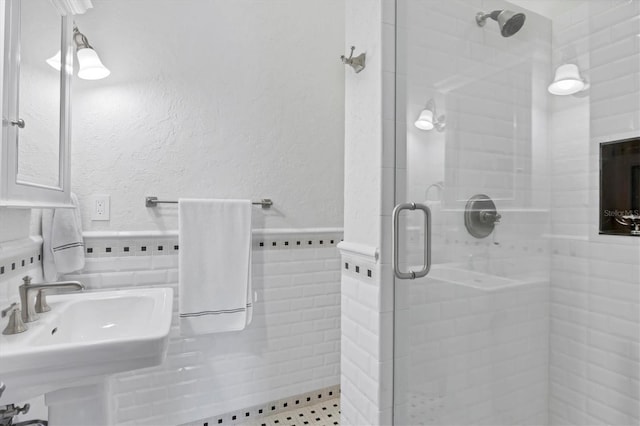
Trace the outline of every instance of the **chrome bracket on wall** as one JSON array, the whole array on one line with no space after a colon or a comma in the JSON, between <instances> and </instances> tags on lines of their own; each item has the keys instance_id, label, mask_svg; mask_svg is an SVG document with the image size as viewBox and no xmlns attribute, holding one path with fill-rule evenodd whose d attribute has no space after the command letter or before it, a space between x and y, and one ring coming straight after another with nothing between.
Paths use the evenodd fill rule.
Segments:
<instances>
[{"instance_id":1,"label":"chrome bracket on wall","mask_svg":"<svg viewBox=\"0 0 640 426\"><path fill-rule=\"evenodd\" d=\"M501 216L497 211L496 206L492 199L486 195L482 194L476 194L469 199L465 207L464 218L465 227L470 234L476 238L485 238L493 232L496 224L500 221Z\"/></svg>"},{"instance_id":2,"label":"chrome bracket on wall","mask_svg":"<svg viewBox=\"0 0 640 426\"><path fill-rule=\"evenodd\" d=\"M365 67L366 57L366 53L363 53L354 58L353 55L356 46L351 46L351 52L348 58L344 55L341 55L341 59L343 64L351 66L354 70L357 73L361 72Z\"/></svg>"}]
</instances>

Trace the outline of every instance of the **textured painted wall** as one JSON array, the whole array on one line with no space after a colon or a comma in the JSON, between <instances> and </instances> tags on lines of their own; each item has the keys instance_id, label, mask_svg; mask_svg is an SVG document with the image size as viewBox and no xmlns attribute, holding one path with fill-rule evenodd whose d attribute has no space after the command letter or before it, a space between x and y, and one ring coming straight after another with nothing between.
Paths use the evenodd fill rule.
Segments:
<instances>
[{"instance_id":1,"label":"textured painted wall","mask_svg":"<svg viewBox=\"0 0 640 426\"><path fill-rule=\"evenodd\" d=\"M380 201L381 196L382 138L383 98L382 47L381 40L382 34L381 1L358 0L346 2L346 27L345 43L356 46L355 55L366 52L366 69L356 75L349 66L345 74L345 161L347 165L345 173L345 241L355 242L372 246L379 246L379 233L381 208ZM392 97L387 102L393 104Z\"/></svg>"},{"instance_id":2,"label":"textured painted wall","mask_svg":"<svg viewBox=\"0 0 640 426\"><path fill-rule=\"evenodd\" d=\"M256 209L255 227L292 227L342 226L343 202L344 67L338 59L344 48L344 4L337 0L220 1L212 0L159 1L155 0L94 1L95 8L76 20L113 74L100 82L74 79L72 184L82 203L85 230L127 230L176 229L178 212L174 205L148 210L143 203L146 194L168 199L191 197L273 199L275 204L269 212ZM90 222L89 195L98 193L111 194L111 222Z\"/></svg>"}]
</instances>

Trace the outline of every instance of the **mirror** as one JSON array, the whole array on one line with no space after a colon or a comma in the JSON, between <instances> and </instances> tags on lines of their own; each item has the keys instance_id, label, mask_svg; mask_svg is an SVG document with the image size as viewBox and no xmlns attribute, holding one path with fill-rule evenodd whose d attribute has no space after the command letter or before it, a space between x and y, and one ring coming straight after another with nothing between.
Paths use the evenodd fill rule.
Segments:
<instances>
[{"instance_id":1,"label":"mirror","mask_svg":"<svg viewBox=\"0 0 640 426\"><path fill-rule=\"evenodd\" d=\"M3 47L2 138L0 169L0 206L27 207L70 207L70 163L69 159L70 103L70 84L73 71L72 24L73 10L67 6L75 4L75 0L0 0L4 13ZM60 63L65 65L56 70L45 61L60 51Z\"/></svg>"},{"instance_id":2,"label":"mirror","mask_svg":"<svg viewBox=\"0 0 640 426\"><path fill-rule=\"evenodd\" d=\"M61 19L58 12L49 0L30 0L21 2L21 32L19 91L19 117L25 121L25 127L19 130L19 140L17 156L17 182L25 184L35 184L60 188L60 143L59 139L60 121L60 72L44 61L60 50Z\"/></svg>"}]
</instances>

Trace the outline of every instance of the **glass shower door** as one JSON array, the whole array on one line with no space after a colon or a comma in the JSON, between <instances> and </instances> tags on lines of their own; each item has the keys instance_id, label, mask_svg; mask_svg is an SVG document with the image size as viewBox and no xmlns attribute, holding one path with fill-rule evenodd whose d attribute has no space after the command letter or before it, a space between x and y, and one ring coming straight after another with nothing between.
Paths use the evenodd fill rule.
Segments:
<instances>
[{"instance_id":1,"label":"glass shower door","mask_svg":"<svg viewBox=\"0 0 640 426\"><path fill-rule=\"evenodd\" d=\"M527 16L523 27L517 6L503 1L405 0L397 1L396 138L396 202L407 207L397 214L397 276L395 280L394 415L395 425L547 424L549 272L548 239L544 237L549 231L549 196L547 176L547 92L551 55L551 23L538 15ZM412 279L411 271L419 271L425 267L425 241L430 248L431 266L428 275ZM477 24L476 14L500 9L514 12L487 18L483 26ZM430 212L430 226L425 226L425 211Z\"/></svg>"}]
</instances>

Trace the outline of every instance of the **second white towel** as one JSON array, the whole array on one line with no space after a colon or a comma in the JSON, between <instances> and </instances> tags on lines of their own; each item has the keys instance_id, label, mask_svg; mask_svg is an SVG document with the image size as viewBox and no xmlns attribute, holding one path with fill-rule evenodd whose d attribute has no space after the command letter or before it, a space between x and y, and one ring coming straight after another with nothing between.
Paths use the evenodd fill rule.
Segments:
<instances>
[{"instance_id":1,"label":"second white towel","mask_svg":"<svg viewBox=\"0 0 640 426\"><path fill-rule=\"evenodd\" d=\"M251 200L219 200L179 199L179 308L181 334L186 335L195 335L242 330L250 322L252 305L251 274Z\"/></svg>"},{"instance_id":2,"label":"second white towel","mask_svg":"<svg viewBox=\"0 0 640 426\"><path fill-rule=\"evenodd\" d=\"M74 208L43 209L41 222L43 239L43 274L46 281L56 281L62 274L77 271L83 268L85 264L83 236L78 197L71 192L71 198Z\"/></svg>"}]
</instances>

